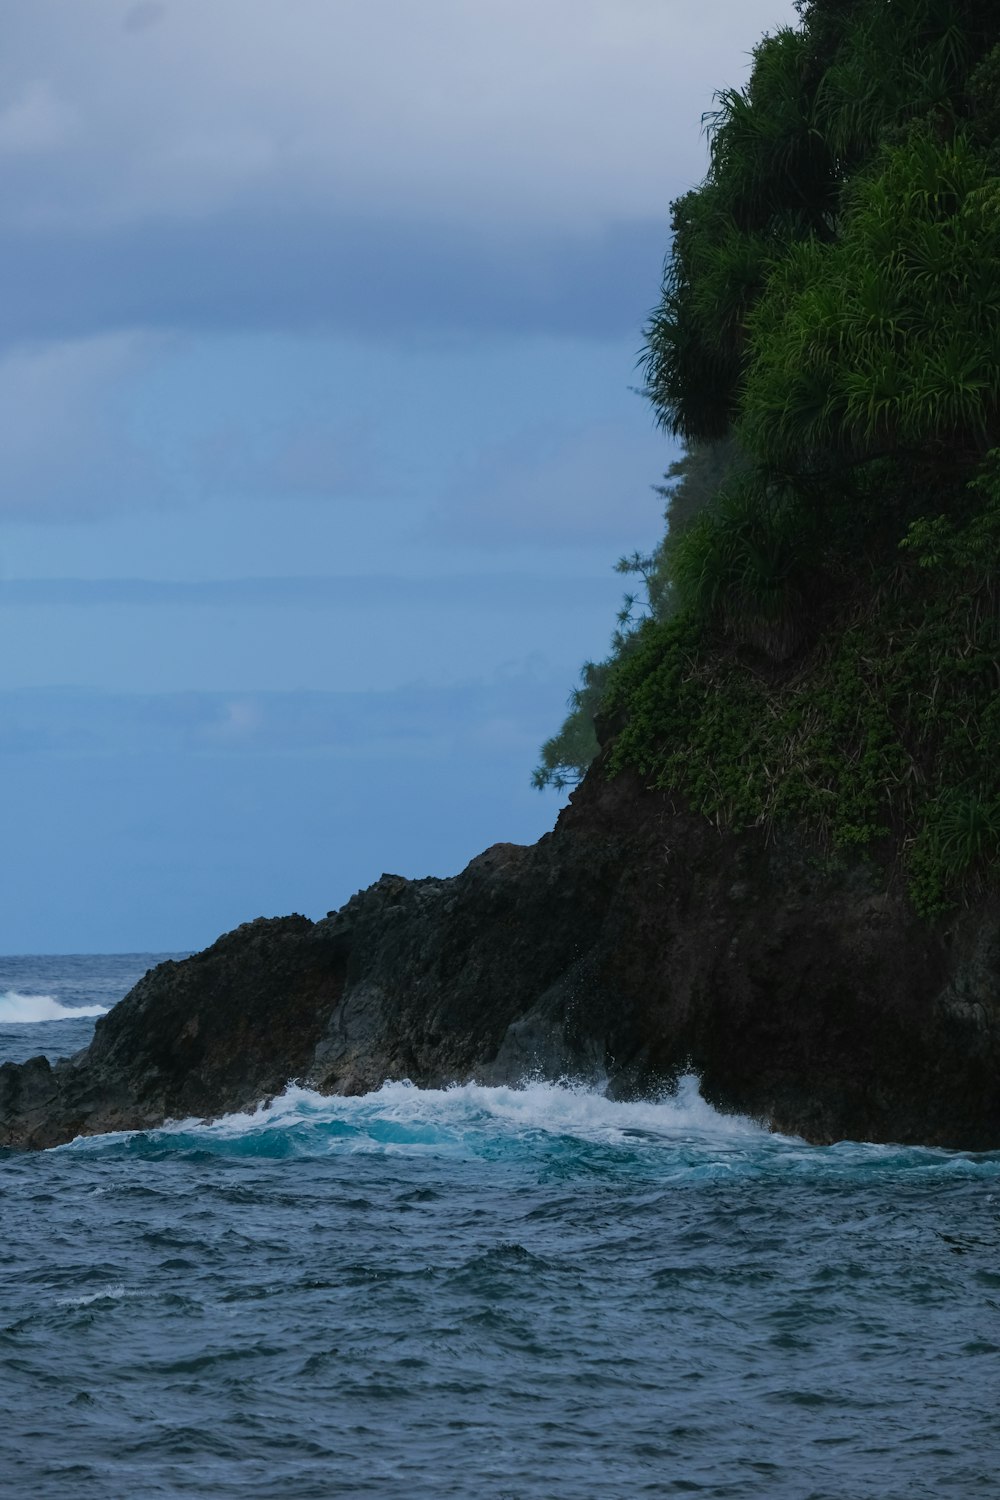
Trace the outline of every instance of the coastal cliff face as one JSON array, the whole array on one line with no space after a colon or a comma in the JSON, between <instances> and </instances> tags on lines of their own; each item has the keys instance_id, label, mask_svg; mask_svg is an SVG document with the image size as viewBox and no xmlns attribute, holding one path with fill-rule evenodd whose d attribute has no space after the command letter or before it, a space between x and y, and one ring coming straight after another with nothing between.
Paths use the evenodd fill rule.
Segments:
<instances>
[{"instance_id":1,"label":"coastal cliff face","mask_svg":"<svg viewBox=\"0 0 1000 1500\"><path fill-rule=\"evenodd\" d=\"M830 862L791 837L768 842L761 833L724 834L626 775L610 782L592 773L549 834L533 847L496 845L451 879L408 880L388 874L319 923L297 916L250 922L191 958L151 970L96 1028L90 1048L51 1067L44 1059L0 1067L0 1145L44 1148L83 1134L152 1127L171 1117L210 1116L257 1105L295 1079L327 1092L360 1093L392 1077L434 1087L455 1081L516 1082L531 1073L601 1082L621 1097L661 1090L683 1070L698 1071L707 1099L820 1143L848 1137L980 1149L1000 1148L1000 913L986 904L931 932L869 866Z\"/></svg>"}]
</instances>

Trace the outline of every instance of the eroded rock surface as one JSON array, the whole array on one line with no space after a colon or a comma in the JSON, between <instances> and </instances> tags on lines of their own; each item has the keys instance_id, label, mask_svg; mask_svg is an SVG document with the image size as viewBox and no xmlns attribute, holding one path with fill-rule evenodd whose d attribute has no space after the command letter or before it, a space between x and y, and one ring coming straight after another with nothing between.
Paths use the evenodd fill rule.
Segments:
<instances>
[{"instance_id":1,"label":"eroded rock surface","mask_svg":"<svg viewBox=\"0 0 1000 1500\"><path fill-rule=\"evenodd\" d=\"M0 1068L0 1145L43 1147L86 1134L250 1108L297 1078L327 1092L358 1093L404 1076L425 1087L459 1081L516 1082L531 1072L601 1081L619 1096L655 1091L688 1067L700 1072L707 1098L818 1142L848 1137L987 1149L1000 1147L1000 915L990 903L931 933L867 866L831 863L794 838L770 844L759 834L725 835L627 777L608 783L591 775L551 833L531 848L497 844L453 878L411 881L387 875L319 923L297 916L246 923L193 958L152 969L97 1027L90 1048L51 1067L42 1059Z\"/></svg>"}]
</instances>

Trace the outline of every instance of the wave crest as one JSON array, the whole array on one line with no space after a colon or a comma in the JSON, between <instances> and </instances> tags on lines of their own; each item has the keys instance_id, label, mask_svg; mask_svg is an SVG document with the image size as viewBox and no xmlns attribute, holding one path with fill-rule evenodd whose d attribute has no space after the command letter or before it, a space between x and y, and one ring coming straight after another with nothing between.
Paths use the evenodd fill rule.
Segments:
<instances>
[{"instance_id":1,"label":"wave crest","mask_svg":"<svg viewBox=\"0 0 1000 1500\"><path fill-rule=\"evenodd\" d=\"M364 1096L328 1096L293 1083L278 1097L252 1111L208 1121L193 1119L169 1122L153 1131L76 1141L77 1148L102 1149L100 1145L139 1154L185 1152L263 1157L322 1156L332 1153L421 1154L459 1158L557 1157L585 1161L662 1152L728 1157L769 1138L765 1129L747 1118L719 1114L700 1095L697 1077L684 1077L672 1094L650 1101L616 1101L589 1087L529 1080L518 1086L455 1085L444 1089L420 1089L407 1082L390 1082Z\"/></svg>"},{"instance_id":2,"label":"wave crest","mask_svg":"<svg viewBox=\"0 0 1000 1500\"><path fill-rule=\"evenodd\" d=\"M1000 1175L1000 1152L979 1154L916 1146L891 1146L844 1142L823 1148L774 1132L748 1117L721 1114L702 1097L696 1075L681 1077L673 1092L652 1100L618 1101L586 1086L529 1080L518 1086L455 1085L444 1089L421 1089L407 1082L387 1082L379 1089L362 1096L324 1095L296 1083L258 1109L210 1120L180 1119L151 1130L82 1137L58 1149L155 1159L180 1157L201 1163L213 1157L317 1160L335 1155L448 1159L457 1166L474 1161L525 1165L550 1180L623 1173L663 1184L770 1176L810 1176L819 1171L837 1178L941 1171L993 1181Z\"/></svg>"},{"instance_id":3,"label":"wave crest","mask_svg":"<svg viewBox=\"0 0 1000 1500\"><path fill-rule=\"evenodd\" d=\"M74 1007L64 1005L53 996L26 994L11 990L0 994L0 1025L18 1025L101 1016L107 1013L108 1006L95 1005Z\"/></svg>"}]
</instances>

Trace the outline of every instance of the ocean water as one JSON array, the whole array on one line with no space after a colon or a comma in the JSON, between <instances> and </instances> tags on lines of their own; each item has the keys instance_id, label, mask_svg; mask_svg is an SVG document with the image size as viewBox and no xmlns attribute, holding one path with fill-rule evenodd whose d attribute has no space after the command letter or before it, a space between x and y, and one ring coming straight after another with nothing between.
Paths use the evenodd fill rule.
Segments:
<instances>
[{"instance_id":1,"label":"ocean water","mask_svg":"<svg viewBox=\"0 0 1000 1500\"><path fill-rule=\"evenodd\" d=\"M712 1111L688 1078L672 1098L627 1104L553 1084L423 1091L397 1082L361 1099L328 1099L294 1086L267 1111L81 1141L41 1154L0 1153L3 1234L0 1240L0 1495L107 1500L141 1497L403 1497L544 1500L685 1496L814 1500L1000 1496L1000 1156L853 1144L817 1149ZM63 1054L86 1044L97 1011L118 999L155 956L0 960L0 1046L6 1058Z\"/></svg>"}]
</instances>

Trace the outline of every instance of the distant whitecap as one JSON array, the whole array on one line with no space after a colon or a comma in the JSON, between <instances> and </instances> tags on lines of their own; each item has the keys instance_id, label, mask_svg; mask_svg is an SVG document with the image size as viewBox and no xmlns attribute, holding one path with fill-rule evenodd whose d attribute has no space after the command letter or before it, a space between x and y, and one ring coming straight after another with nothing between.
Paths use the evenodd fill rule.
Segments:
<instances>
[{"instance_id":1,"label":"distant whitecap","mask_svg":"<svg viewBox=\"0 0 1000 1500\"><path fill-rule=\"evenodd\" d=\"M0 995L0 1025L17 1025L100 1016L107 1013L107 1007L96 1005L73 1007L64 1005L52 996L20 993L16 991L6 991Z\"/></svg>"}]
</instances>

